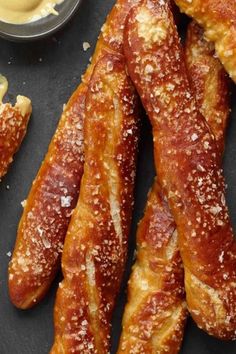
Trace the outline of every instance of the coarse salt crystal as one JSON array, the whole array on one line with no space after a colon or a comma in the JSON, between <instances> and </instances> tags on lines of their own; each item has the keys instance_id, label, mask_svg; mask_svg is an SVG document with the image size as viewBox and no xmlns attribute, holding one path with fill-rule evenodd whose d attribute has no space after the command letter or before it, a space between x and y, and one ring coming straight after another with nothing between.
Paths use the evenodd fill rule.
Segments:
<instances>
[{"instance_id":1,"label":"coarse salt crystal","mask_svg":"<svg viewBox=\"0 0 236 354\"><path fill-rule=\"evenodd\" d=\"M25 201L24 199L21 203L21 204L24 209L27 203L26 199Z\"/></svg>"},{"instance_id":2,"label":"coarse salt crystal","mask_svg":"<svg viewBox=\"0 0 236 354\"><path fill-rule=\"evenodd\" d=\"M214 215L216 215L223 209L219 206L214 206L210 208L210 212Z\"/></svg>"},{"instance_id":3,"label":"coarse salt crystal","mask_svg":"<svg viewBox=\"0 0 236 354\"><path fill-rule=\"evenodd\" d=\"M224 251L222 251L219 257L219 262L222 263L223 263L224 257Z\"/></svg>"},{"instance_id":4,"label":"coarse salt crystal","mask_svg":"<svg viewBox=\"0 0 236 354\"><path fill-rule=\"evenodd\" d=\"M71 202L73 198L70 196L62 196L61 199L61 207L66 208L70 207L71 206Z\"/></svg>"},{"instance_id":5,"label":"coarse salt crystal","mask_svg":"<svg viewBox=\"0 0 236 354\"><path fill-rule=\"evenodd\" d=\"M191 137L192 142L193 141L196 141L198 139L198 135L195 133L193 133Z\"/></svg>"},{"instance_id":6,"label":"coarse salt crystal","mask_svg":"<svg viewBox=\"0 0 236 354\"><path fill-rule=\"evenodd\" d=\"M92 46L87 42L83 42L83 50L86 51Z\"/></svg>"},{"instance_id":7,"label":"coarse salt crystal","mask_svg":"<svg viewBox=\"0 0 236 354\"><path fill-rule=\"evenodd\" d=\"M154 70L152 65L148 64L147 64L145 68L145 74L153 73Z\"/></svg>"}]
</instances>

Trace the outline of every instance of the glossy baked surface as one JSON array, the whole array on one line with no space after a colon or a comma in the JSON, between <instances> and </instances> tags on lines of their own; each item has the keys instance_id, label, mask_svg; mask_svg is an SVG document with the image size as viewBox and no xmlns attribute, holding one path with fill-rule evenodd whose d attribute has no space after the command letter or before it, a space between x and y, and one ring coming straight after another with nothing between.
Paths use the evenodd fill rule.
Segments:
<instances>
[{"instance_id":1,"label":"glossy baked surface","mask_svg":"<svg viewBox=\"0 0 236 354\"><path fill-rule=\"evenodd\" d=\"M22 210L21 203L27 196L30 187L45 154L52 136L56 128L62 110L62 106L68 99L80 80L80 76L85 70L88 60L92 53L98 34L107 14L114 2L113 0L85 0L75 18L65 28L61 33L44 41L33 44L14 44L0 40L0 71L8 77L10 82L9 98L19 93L30 96L33 102L33 113L29 126L28 133L20 150L16 156L7 176L0 186L0 230L1 234L0 247L0 280L1 284L0 299L0 311L1 315L0 332L0 353L33 354L47 354L52 344L53 336L53 325L52 321L53 307L56 285L40 306L27 312L15 310L10 303L7 292L7 269L9 258L6 254L12 250L15 240L16 230ZM148 190L152 184L154 173L152 161L152 148L150 127L146 123L142 130L142 135L139 159L135 210L132 231L130 237L133 248L137 221L142 217ZM236 352L236 343L224 343L216 340L202 333L193 323L189 320L181 354L230 354ZM236 167L235 163L236 149L236 105L233 110L226 140L226 150L224 163L228 189L227 194L232 218L236 229L236 211L235 207L236 191ZM112 354L116 354L122 309L125 298L122 291L114 322L114 330ZM83 48L83 42L89 42L93 48L84 53ZM132 252L130 250L129 263L129 269L132 262ZM10 190L6 189L9 184Z\"/></svg>"}]
</instances>

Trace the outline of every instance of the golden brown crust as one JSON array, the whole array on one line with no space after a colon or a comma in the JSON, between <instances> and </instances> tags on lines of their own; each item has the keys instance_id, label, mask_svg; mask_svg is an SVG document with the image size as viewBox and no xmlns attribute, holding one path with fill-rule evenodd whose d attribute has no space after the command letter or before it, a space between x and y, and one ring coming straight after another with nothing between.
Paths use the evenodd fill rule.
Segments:
<instances>
[{"instance_id":1,"label":"golden brown crust","mask_svg":"<svg viewBox=\"0 0 236 354\"><path fill-rule=\"evenodd\" d=\"M16 105L14 107L9 104L4 104L0 103L0 179L6 174L10 164L13 160L13 156L18 150L26 133L28 123L32 110L31 103L29 99L21 96L18 96ZM27 105L26 110L21 110L20 101L27 100Z\"/></svg>"},{"instance_id":2,"label":"golden brown crust","mask_svg":"<svg viewBox=\"0 0 236 354\"><path fill-rule=\"evenodd\" d=\"M215 44L216 53L227 71L233 80L236 82L236 4L235 0L227 0L227 2L223 0L175 0L176 4L180 7L181 11L192 17L204 28L206 37Z\"/></svg>"},{"instance_id":3,"label":"golden brown crust","mask_svg":"<svg viewBox=\"0 0 236 354\"><path fill-rule=\"evenodd\" d=\"M78 196L84 161L83 152L83 135L84 105L88 84L94 67L99 59L106 53L123 52L123 29L126 16L129 10L138 0L119 0L113 8L103 28L97 44L93 59L84 76L83 81L72 96L63 113L56 132L49 147L48 152L35 180L26 202L26 206L19 226L16 244L12 260L9 267L9 289L11 300L17 307L25 309L34 305L44 297L59 267L60 257L71 214L76 204Z\"/></svg>"},{"instance_id":4,"label":"golden brown crust","mask_svg":"<svg viewBox=\"0 0 236 354\"><path fill-rule=\"evenodd\" d=\"M177 244L177 233L175 224L167 203L162 195L161 190L157 182L149 194L145 214L138 228L137 237L137 257L129 283L128 296L128 302L126 306L123 321L123 329L118 353L131 353L135 354L156 353L178 353L181 345L182 341L187 313L184 290L184 279L182 263Z\"/></svg>"},{"instance_id":5,"label":"golden brown crust","mask_svg":"<svg viewBox=\"0 0 236 354\"><path fill-rule=\"evenodd\" d=\"M127 76L123 56L116 54L107 54L97 62L87 93L85 124L84 134L85 138L85 161L84 172L78 204L73 214L67 235L63 251L62 264L64 279L60 285L58 290L55 308L55 342L51 353L109 353L111 318L115 300L119 290L123 274L126 258L128 237L131 220L138 134L138 125L137 98L131 82Z\"/></svg>"},{"instance_id":6,"label":"golden brown crust","mask_svg":"<svg viewBox=\"0 0 236 354\"><path fill-rule=\"evenodd\" d=\"M215 55L215 51L213 43L209 42L204 39L204 31L196 22L192 21L188 27L185 49L185 57L190 84L193 90L197 105L209 126L216 139L219 151L220 152L219 157L223 154L224 148L225 133L227 125L230 109L230 104L229 89L230 83L227 75L222 65Z\"/></svg>"},{"instance_id":7,"label":"golden brown crust","mask_svg":"<svg viewBox=\"0 0 236 354\"><path fill-rule=\"evenodd\" d=\"M139 225L137 235L137 259L134 265L128 288L128 302L126 306L123 321L123 329L118 353L135 353L139 354L150 353L178 353L182 342L185 321L187 314L185 303L183 269L177 243L177 233L175 224L166 202L157 183L156 183L149 195L144 217ZM188 34L185 46L185 53L188 72L194 94L197 96L197 105L206 119L219 144L219 155L221 156L223 149L223 139L227 120L229 113L229 93L227 76L219 61L214 56L214 51L211 44L203 39L201 28L197 24L191 23L188 29ZM138 9L134 8L131 12L137 13Z\"/></svg>"},{"instance_id":8,"label":"golden brown crust","mask_svg":"<svg viewBox=\"0 0 236 354\"><path fill-rule=\"evenodd\" d=\"M58 269L61 254L63 246L64 239L72 211L76 204L80 182L83 171L83 136L82 132L83 118L83 113L85 88L83 87L77 90L68 103L64 111L60 122L49 148L48 152L35 180L30 191L19 226L15 247L12 259L9 265L9 291L12 302L18 307L24 309L28 308L34 305L44 296L52 281Z\"/></svg>"},{"instance_id":9,"label":"golden brown crust","mask_svg":"<svg viewBox=\"0 0 236 354\"><path fill-rule=\"evenodd\" d=\"M225 201L225 187L219 163L217 144L202 115L198 112L196 103L191 91L180 43L168 2L146 0L138 13L129 20L125 40L125 50L129 71L138 91L153 126L155 162L160 182L174 216L178 232L178 240L185 271L185 284L188 307L194 319L198 325L209 333L223 339L232 339L236 337L236 245L233 238L232 229Z\"/></svg>"}]
</instances>

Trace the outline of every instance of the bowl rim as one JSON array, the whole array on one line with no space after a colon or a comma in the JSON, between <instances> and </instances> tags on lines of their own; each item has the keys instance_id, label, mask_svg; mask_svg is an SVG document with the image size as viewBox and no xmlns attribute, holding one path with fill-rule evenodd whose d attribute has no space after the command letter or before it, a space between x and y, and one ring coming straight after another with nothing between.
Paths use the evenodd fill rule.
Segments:
<instances>
[{"instance_id":1,"label":"bowl rim","mask_svg":"<svg viewBox=\"0 0 236 354\"><path fill-rule=\"evenodd\" d=\"M71 6L64 16L61 15L61 20L47 29L43 30L39 30L39 32L38 33L30 34L15 34L11 32L1 29L1 23L2 25L6 25L9 27L18 29L34 24L38 25L36 23L41 21L41 20L25 24L20 25L14 24L9 24L2 21L0 21L0 38L2 38L10 41L19 42L23 42L39 40L44 38L53 34L66 25L73 16L78 9L81 4L82 0L75 0L71 5ZM43 20L47 23L47 19L55 15L50 15L42 19ZM60 18L60 11L59 14L56 18ZM63 4L63 3L59 5L60 6L64 5Z\"/></svg>"}]
</instances>

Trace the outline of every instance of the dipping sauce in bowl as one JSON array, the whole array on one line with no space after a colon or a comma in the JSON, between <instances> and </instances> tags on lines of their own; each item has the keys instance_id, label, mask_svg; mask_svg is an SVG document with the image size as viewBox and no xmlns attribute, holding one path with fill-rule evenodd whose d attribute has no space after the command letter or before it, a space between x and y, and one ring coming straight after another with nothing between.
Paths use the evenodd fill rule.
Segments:
<instances>
[{"instance_id":1,"label":"dipping sauce in bowl","mask_svg":"<svg viewBox=\"0 0 236 354\"><path fill-rule=\"evenodd\" d=\"M83 0L0 0L0 37L13 41L31 41L44 38L54 33L63 27L71 18L75 13Z\"/></svg>"},{"instance_id":2,"label":"dipping sauce in bowl","mask_svg":"<svg viewBox=\"0 0 236 354\"><path fill-rule=\"evenodd\" d=\"M2 103L3 99L3 98L5 95L8 89L8 82L6 78L5 76L4 78L4 76L0 74L0 104Z\"/></svg>"},{"instance_id":3,"label":"dipping sauce in bowl","mask_svg":"<svg viewBox=\"0 0 236 354\"><path fill-rule=\"evenodd\" d=\"M55 6L67 0L6 0L0 0L0 21L7 23L14 24L24 24L37 21L51 14L58 15L58 13L55 9Z\"/></svg>"}]
</instances>

